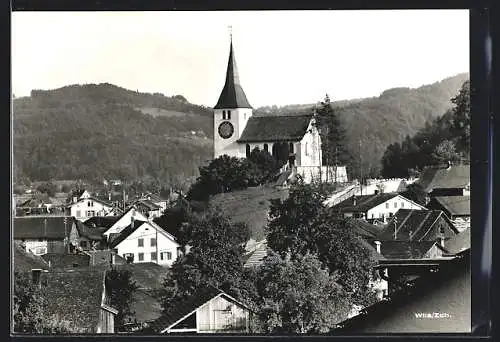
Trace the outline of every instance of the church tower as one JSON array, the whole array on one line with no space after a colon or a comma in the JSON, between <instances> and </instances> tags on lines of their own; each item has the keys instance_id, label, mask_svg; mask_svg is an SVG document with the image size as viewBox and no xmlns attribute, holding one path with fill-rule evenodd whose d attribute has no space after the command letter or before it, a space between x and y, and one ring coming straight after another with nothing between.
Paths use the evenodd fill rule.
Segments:
<instances>
[{"instance_id":1,"label":"church tower","mask_svg":"<svg viewBox=\"0 0 500 342\"><path fill-rule=\"evenodd\" d=\"M241 86L235 58L231 34L229 57L226 74L226 78L225 83L217 103L214 108L214 159L225 154L234 157L245 157L245 145L237 143L249 119L252 115L252 109Z\"/></svg>"}]
</instances>

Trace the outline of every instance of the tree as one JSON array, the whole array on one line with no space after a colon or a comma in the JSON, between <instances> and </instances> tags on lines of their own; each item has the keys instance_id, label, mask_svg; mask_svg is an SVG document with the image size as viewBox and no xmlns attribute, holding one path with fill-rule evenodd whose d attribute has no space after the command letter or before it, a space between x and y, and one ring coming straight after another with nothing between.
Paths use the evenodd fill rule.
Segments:
<instances>
[{"instance_id":1,"label":"tree","mask_svg":"<svg viewBox=\"0 0 500 342\"><path fill-rule=\"evenodd\" d=\"M326 94L324 99L316 111L316 119L318 128L319 128L322 141L322 151L325 165L345 165L351 161L350 155L347 148L346 130L337 110L332 107L328 94Z\"/></svg>"},{"instance_id":2,"label":"tree","mask_svg":"<svg viewBox=\"0 0 500 342\"><path fill-rule=\"evenodd\" d=\"M412 183L407 186L405 191L401 193L401 195L423 206L427 205L428 201L428 196L424 189L418 184L416 183Z\"/></svg>"},{"instance_id":3,"label":"tree","mask_svg":"<svg viewBox=\"0 0 500 342\"><path fill-rule=\"evenodd\" d=\"M280 166L279 162L267 151L261 150L256 146L251 152L247 159L254 164L258 172L258 183L266 182L272 179L279 172Z\"/></svg>"},{"instance_id":4,"label":"tree","mask_svg":"<svg viewBox=\"0 0 500 342\"><path fill-rule=\"evenodd\" d=\"M449 140L444 140L436 147L432 155L437 161L441 163L458 161L460 159L460 155L456 152L455 143Z\"/></svg>"},{"instance_id":5,"label":"tree","mask_svg":"<svg viewBox=\"0 0 500 342\"><path fill-rule=\"evenodd\" d=\"M49 181L50 182L45 182L39 185L37 189L39 191L42 193L46 193L49 197L54 197L57 191L57 186L53 183Z\"/></svg>"},{"instance_id":6,"label":"tree","mask_svg":"<svg viewBox=\"0 0 500 342\"><path fill-rule=\"evenodd\" d=\"M282 257L289 256L293 259L302 257L308 253L317 254L319 259L327 266L331 274L339 274L338 282L344 287L347 296L353 305L367 305L373 302L375 293L370 287L371 271L374 265L371 255L365 248L345 220L339 217L337 213L323 206L324 195L314 187L302 185L297 187L291 191L289 197L284 201L274 201L271 206L267 240L268 246Z\"/></svg>"},{"instance_id":7,"label":"tree","mask_svg":"<svg viewBox=\"0 0 500 342\"><path fill-rule=\"evenodd\" d=\"M32 284L29 276L15 272L14 277L14 331L17 333L22 333L31 334L40 333L43 329L43 298L38 287Z\"/></svg>"},{"instance_id":8,"label":"tree","mask_svg":"<svg viewBox=\"0 0 500 342\"><path fill-rule=\"evenodd\" d=\"M114 268L106 273L106 286L110 293L110 297L111 305L118 310L118 314L115 317L115 325L118 327L122 326L134 313L131 308L134 292L139 288L132 279L132 273L128 270L118 270Z\"/></svg>"},{"instance_id":9,"label":"tree","mask_svg":"<svg viewBox=\"0 0 500 342\"><path fill-rule=\"evenodd\" d=\"M342 320L346 318L351 308L343 293L342 287L336 283L337 279L326 270L316 256L312 254L306 254L295 259L280 256L276 254L271 254L265 258L256 275L256 286L259 297L257 317L259 330L266 333L326 333Z\"/></svg>"},{"instance_id":10,"label":"tree","mask_svg":"<svg viewBox=\"0 0 500 342\"><path fill-rule=\"evenodd\" d=\"M253 298L251 282L244 271L241 258L243 253L241 229L242 225L232 225L227 218L214 211L210 211L201 216L193 215L186 226L186 235L190 248L189 253L185 254L172 265L170 274L165 279L161 293L161 299L162 307L167 310L176 303L190 297L200 288L206 286L214 286L237 298L250 302Z\"/></svg>"},{"instance_id":11,"label":"tree","mask_svg":"<svg viewBox=\"0 0 500 342\"><path fill-rule=\"evenodd\" d=\"M312 185L303 184L293 187L290 191L289 196L285 200L277 199L272 199L270 207L267 240L268 245L271 249L284 256L289 252L293 255L302 254L311 249L314 243L313 236L313 224L316 217L322 209L322 202L327 197Z\"/></svg>"},{"instance_id":12,"label":"tree","mask_svg":"<svg viewBox=\"0 0 500 342\"><path fill-rule=\"evenodd\" d=\"M470 151L470 124L471 120L470 103L470 81L468 80L464 82L457 96L451 99L452 103L456 106L452 109L453 115L453 126L455 133L454 135L457 137L458 149L468 155Z\"/></svg>"}]
</instances>

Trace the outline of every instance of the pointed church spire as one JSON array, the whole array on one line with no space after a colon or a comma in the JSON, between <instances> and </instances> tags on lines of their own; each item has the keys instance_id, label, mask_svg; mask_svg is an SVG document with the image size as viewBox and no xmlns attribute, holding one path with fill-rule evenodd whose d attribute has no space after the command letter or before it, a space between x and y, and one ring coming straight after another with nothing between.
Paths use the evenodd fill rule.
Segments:
<instances>
[{"instance_id":1,"label":"pointed church spire","mask_svg":"<svg viewBox=\"0 0 500 342\"><path fill-rule=\"evenodd\" d=\"M218 101L214 109L233 108L252 108L249 103L243 90L240 84L238 71L235 58L233 49L232 36L232 31L230 25L230 50L228 63L226 75L226 79L225 84L221 93Z\"/></svg>"}]
</instances>

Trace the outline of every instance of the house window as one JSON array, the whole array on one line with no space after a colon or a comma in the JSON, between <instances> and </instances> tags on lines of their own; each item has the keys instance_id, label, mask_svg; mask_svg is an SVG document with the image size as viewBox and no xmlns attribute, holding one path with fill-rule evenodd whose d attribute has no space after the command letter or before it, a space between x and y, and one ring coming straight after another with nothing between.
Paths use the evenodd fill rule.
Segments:
<instances>
[{"instance_id":1,"label":"house window","mask_svg":"<svg viewBox=\"0 0 500 342\"><path fill-rule=\"evenodd\" d=\"M143 247L144 245L144 240L143 238L139 238L138 241L138 247Z\"/></svg>"},{"instance_id":2,"label":"house window","mask_svg":"<svg viewBox=\"0 0 500 342\"><path fill-rule=\"evenodd\" d=\"M401 208L404 208L404 202L401 202Z\"/></svg>"},{"instance_id":3,"label":"house window","mask_svg":"<svg viewBox=\"0 0 500 342\"><path fill-rule=\"evenodd\" d=\"M246 120L247 113L244 113L244 119Z\"/></svg>"},{"instance_id":4,"label":"house window","mask_svg":"<svg viewBox=\"0 0 500 342\"><path fill-rule=\"evenodd\" d=\"M224 110L222 114L223 121L224 120L226 120L226 111Z\"/></svg>"},{"instance_id":5,"label":"house window","mask_svg":"<svg viewBox=\"0 0 500 342\"><path fill-rule=\"evenodd\" d=\"M81 212L82 211L78 210L76 212L76 217L81 217Z\"/></svg>"},{"instance_id":6,"label":"house window","mask_svg":"<svg viewBox=\"0 0 500 342\"><path fill-rule=\"evenodd\" d=\"M246 144L246 158L247 158L249 157L251 152L250 145L248 144Z\"/></svg>"},{"instance_id":7,"label":"house window","mask_svg":"<svg viewBox=\"0 0 500 342\"><path fill-rule=\"evenodd\" d=\"M397 208L397 202L394 202L394 208Z\"/></svg>"},{"instance_id":8,"label":"house window","mask_svg":"<svg viewBox=\"0 0 500 342\"><path fill-rule=\"evenodd\" d=\"M170 252L166 252L166 254L167 260L171 260L172 258L172 253Z\"/></svg>"},{"instance_id":9,"label":"house window","mask_svg":"<svg viewBox=\"0 0 500 342\"><path fill-rule=\"evenodd\" d=\"M156 261L157 259L157 253L155 252L151 252L151 261Z\"/></svg>"},{"instance_id":10,"label":"house window","mask_svg":"<svg viewBox=\"0 0 500 342\"><path fill-rule=\"evenodd\" d=\"M89 207L93 207L93 201L88 201L88 205Z\"/></svg>"},{"instance_id":11,"label":"house window","mask_svg":"<svg viewBox=\"0 0 500 342\"><path fill-rule=\"evenodd\" d=\"M132 253L127 253L123 254L123 257L128 263L133 262L134 258L134 254Z\"/></svg>"},{"instance_id":12,"label":"house window","mask_svg":"<svg viewBox=\"0 0 500 342\"><path fill-rule=\"evenodd\" d=\"M143 261L144 259L144 253L138 253L138 259L139 261Z\"/></svg>"},{"instance_id":13,"label":"house window","mask_svg":"<svg viewBox=\"0 0 500 342\"><path fill-rule=\"evenodd\" d=\"M42 255L47 253L47 251L46 247L37 247L35 250L35 254L38 255Z\"/></svg>"},{"instance_id":14,"label":"house window","mask_svg":"<svg viewBox=\"0 0 500 342\"><path fill-rule=\"evenodd\" d=\"M386 203L386 209L389 209L389 203Z\"/></svg>"},{"instance_id":15,"label":"house window","mask_svg":"<svg viewBox=\"0 0 500 342\"><path fill-rule=\"evenodd\" d=\"M267 153L268 151L268 144L264 144L264 149Z\"/></svg>"},{"instance_id":16,"label":"house window","mask_svg":"<svg viewBox=\"0 0 500 342\"><path fill-rule=\"evenodd\" d=\"M231 112L229 109L227 112L227 119L230 120L231 120Z\"/></svg>"},{"instance_id":17,"label":"house window","mask_svg":"<svg viewBox=\"0 0 500 342\"><path fill-rule=\"evenodd\" d=\"M389 217L392 217L393 215L393 213L389 213Z\"/></svg>"},{"instance_id":18,"label":"house window","mask_svg":"<svg viewBox=\"0 0 500 342\"><path fill-rule=\"evenodd\" d=\"M306 141L305 146L305 155L308 156L309 155L308 144Z\"/></svg>"},{"instance_id":19,"label":"house window","mask_svg":"<svg viewBox=\"0 0 500 342\"><path fill-rule=\"evenodd\" d=\"M156 238L151 238L150 245L152 247L156 246Z\"/></svg>"},{"instance_id":20,"label":"house window","mask_svg":"<svg viewBox=\"0 0 500 342\"><path fill-rule=\"evenodd\" d=\"M164 260L164 252L161 252L160 255L160 260Z\"/></svg>"},{"instance_id":21,"label":"house window","mask_svg":"<svg viewBox=\"0 0 500 342\"><path fill-rule=\"evenodd\" d=\"M294 153L294 144L290 142L289 145L289 151L290 153Z\"/></svg>"}]
</instances>

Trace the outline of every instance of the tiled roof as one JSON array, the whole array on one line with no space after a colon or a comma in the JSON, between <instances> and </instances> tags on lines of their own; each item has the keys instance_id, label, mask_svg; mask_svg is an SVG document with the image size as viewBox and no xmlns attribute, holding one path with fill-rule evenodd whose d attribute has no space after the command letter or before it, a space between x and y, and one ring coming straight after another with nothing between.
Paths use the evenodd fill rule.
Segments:
<instances>
[{"instance_id":1,"label":"tiled roof","mask_svg":"<svg viewBox=\"0 0 500 342\"><path fill-rule=\"evenodd\" d=\"M152 211L155 210L161 209L162 208L151 201L146 199L142 199L135 202L134 205L143 206Z\"/></svg>"},{"instance_id":2,"label":"tiled roof","mask_svg":"<svg viewBox=\"0 0 500 342\"><path fill-rule=\"evenodd\" d=\"M13 250L14 248L13 260L12 264L15 272L29 272L33 269L48 269L49 267L47 262L39 256L35 255L31 252L27 252L23 247L16 243L14 243Z\"/></svg>"},{"instance_id":3,"label":"tiled roof","mask_svg":"<svg viewBox=\"0 0 500 342\"><path fill-rule=\"evenodd\" d=\"M450 214L454 216L470 216L470 196L438 196L440 197L435 197L431 199L431 203L429 203L429 208L434 201Z\"/></svg>"},{"instance_id":4,"label":"tiled roof","mask_svg":"<svg viewBox=\"0 0 500 342\"><path fill-rule=\"evenodd\" d=\"M381 252L385 259L422 259L425 255L436 243L435 241L382 241L380 246Z\"/></svg>"},{"instance_id":5,"label":"tiled roof","mask_svg":"<svg viewBox=\"0 0 500 342\"><path fill-rule=\"evenodd\" d=\"M79 271L69 271L49 272L41 275L45 278L42 280L43 288L43 296L45 300L45 305L44 312L48 317L53 316L59 320L68 322L74 329L74 332L85 333L95 333L99 323L105 273L104 271L100 271L78 270Z\"/></svg>"},{"instance_id":6,"label":"tiled roof","mask_svg":"<svg viewBox=\"0 0 500 342\"><path fill-rule=\"evenodd\" d=\"M377 238L382 231L383 230L381 227L373 225L362 219L353 218L348 221L348 224L354 229L357 234L363 237L368 238Z\"/></svg>"},{"instance_id":7,"label":"tiled roof","mask_svg":"<svg viewBox=\"0 0 500 342\"><path fill-rule=\"evenodd\" d=\"M134 223L125 228L112 240L110 244L110 248L114 248L128 237L134 232L143 224L145 223L145 221L135 220Z\"/></svg>"},{"instance_id":8,"label":"tiled roof","mask_svg":"<svg viewBox=\"0 0 500 342\"><path fill-rule=\"evenodd\" d=\"M455 236L449 239L445 244L445 249L451 254L456 254L465 250L470 249L471 245L470 238L470 227Z\"/></svg>"},{"instance_id":9,"label":"tiled roof","mask_svg":"<svg viewBox=\"0 0 500 342\"><path fill-rule=\"evenodd\" d=\"M74 264L78 264L76 267L88 267L90 264L90 256L85 254L65 254L53 253L49 253L42 256L42 257L48 264L50 261L51 268L75 268Z\"/></svg>"},{"instance_id":10,"label":"tiled roof","mask_svg":"<svg viewBox=\"0 0 500 342\"><path fill-rule=\"evenodd\" d=\"M438 237L438 233L435 224L443 220L450 229L445 230L445 237L450 237L459 233L443 212L438 210L423 210L399 209L386 226L379 237L383 241L394 240L394 232L396 229L396 240L413 241L421 241L425 240L430 241L435 241Z\"/></svg>"},{"instance_id":11,"label":"tiled roof","mask_svg":"<svg viewBox=\"0 0 500 342\"><path fill-rule=\"evenodd\" d=\"M13 224L14 239L49 239L62 240L67 236L69 236L71 230L71 226L74 219L71 217L66 217L67 223L64 223L64 216L25 216L21 217L15 217Z\"/></svg>"},{"instance_id":12,"label":"tiled roof","mask_svg":"<svg viewBox=\"0 0 500 342\"><path fill-rule=\"evenodd\" d=\"M85 222L83 223L89 227L93 227L95 224L95 227L102 227L109 228L120 218L117 216L95 216L83 221Z\"/></svg>"},{"instance_id":13,"label":"tiled roof","mask_svg":"<svg viewBox=\"0 0 500 342\"><path fill-rule=\"evenodd\" d=\"M306 115L282 116L268 116L262 117L254 116L250 117L238 142L244 143L247 142L264 142L287 141L300 141L306 133L313 115L311 113Z\"/></svg>"},{"instance_id":14,"label":"tiled roof","mask_svg":"<svg viewBox=\"0 0 500 342\"><path fill-rule=\"evenodd\" d=\"M339 210L342 212L365 212L399 195L398 193L381 193L377 194L358 196L353 196L343 201L332 207L333 210Z\"/></svg>"},{"instance_id":15,"label":"tiled roof","mask_svg":"<svg viewBox=\"0 0 500 342\"><path fill-rule=\"evenodd\" d=\"M419 177L417 182L425 191L430 192L434 189L439 188L465 188L470 182L470 165L452 165L449 169L441 167L430 167L425 169Z\"/></svg>"},{"instance_id":16,"label":"tiled roof","mask_svg":"<svg viewBox=\"0 0 500 342\"><path fill-rule=\"evenodd\" d=\"M234 54L232 40L230 46L230 50L228 64L226 74L226 80L224 86L217 103L213 109L221 109L225 108L229 109L240 108L252 108L248 101L246 96L240 84L239 75Z\"/></svg>"},{"instance_id":17,"label":"tiled roof","mask_svg":"<svg viewBox=\"0 0 500 342\"><path fill-rule=\"evenodd\" d=\"M103 233L108 229L104 228L90 228L85 224L79 221L76 221L76 226L80 235L80 236L88 238L90 240L99 241L103 239Z\"/></svg>"}]
</instances>

